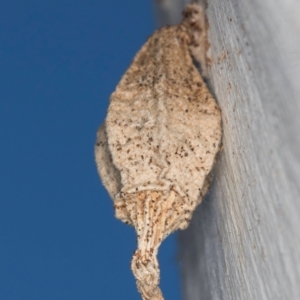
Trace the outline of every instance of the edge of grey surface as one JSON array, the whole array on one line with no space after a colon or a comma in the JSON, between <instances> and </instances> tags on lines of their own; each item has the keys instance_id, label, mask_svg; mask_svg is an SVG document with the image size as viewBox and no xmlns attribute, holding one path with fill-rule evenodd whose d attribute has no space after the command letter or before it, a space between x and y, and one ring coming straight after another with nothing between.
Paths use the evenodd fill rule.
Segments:
<instances>
[{"instance_id":1,"label":"edge of grey surface","mask_svg":"<svg viewBox=\"0 0 300 300\"><path fill-rule=\"evenodd\" d=\"M209 35L213 60L209 75L209 83L222 110L223 126L223 151L219 156L214 172L214 181L208 196L198 208L188 229L179 233L180 250L179 261L182 274L184 300L249 299L300 299L300 221L298 216L300 211L300 122L300 10L300 4L295 0L288 0L283 2L234 0L207 0L207 14L210 26ZM164 12L158 15L167 23L173 24L178 22L182 8L187 1L167 1L161 1L156 10Z\"/></svg>"}]
</instances>

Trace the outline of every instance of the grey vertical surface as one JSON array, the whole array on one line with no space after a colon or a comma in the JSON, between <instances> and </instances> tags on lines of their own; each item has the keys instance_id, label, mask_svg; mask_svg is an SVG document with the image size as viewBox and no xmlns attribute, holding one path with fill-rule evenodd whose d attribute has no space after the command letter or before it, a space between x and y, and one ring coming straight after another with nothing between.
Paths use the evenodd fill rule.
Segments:
<instances>
[{"instance_id":1,"label":"grey vertical surface","mask_svg":"<svg viewBox=\"0 0 300 300\"><path fill-rule=\"evenodd\" d=\"M185 300L250 299L266 300L273 299L300 299L300 89L300 2L296 0L275 1L269 0L212 0L207 2L207 14L210 26L209 36L213 61L209 73L209 84L218 101L223 113L224 150L220 155L214 171L214 182L209 194L195 213L190 227L185 231L180 233L180 262ZM164 17L169 10L169 18L177 20L184 1L173 1L170 10L166 5ZM159 1L164 4L170 1Z\"/></svg>"}]
</instances>

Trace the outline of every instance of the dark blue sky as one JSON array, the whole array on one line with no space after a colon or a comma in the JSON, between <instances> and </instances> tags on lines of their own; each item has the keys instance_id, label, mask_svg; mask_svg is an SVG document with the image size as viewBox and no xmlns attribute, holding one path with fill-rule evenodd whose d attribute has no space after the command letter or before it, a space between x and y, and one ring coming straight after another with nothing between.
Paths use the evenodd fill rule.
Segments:
<instances>
[{"instance_id":1,"label":"dark blue sky","mask_svg":"<svg viewBox=\"0 0 300 300\"><path fill-rule=\"evenodd\" d=\"M96 1L57 0L45 1L38 0L24 1L1 1L0 12L0 191L0 299L4 300L109 299L140 299L130 269L130 260L136 246L134 229L115 219L111 200L99 180L94 161L93 150L97 128L104 119L110 95L135 54L155 27L151 1L130 0ZM167 300L180 300L178 265L176 258L176 236L172 235L163 243L159 257L162 273L161 286Z\"/></svg>"}]
</instances>

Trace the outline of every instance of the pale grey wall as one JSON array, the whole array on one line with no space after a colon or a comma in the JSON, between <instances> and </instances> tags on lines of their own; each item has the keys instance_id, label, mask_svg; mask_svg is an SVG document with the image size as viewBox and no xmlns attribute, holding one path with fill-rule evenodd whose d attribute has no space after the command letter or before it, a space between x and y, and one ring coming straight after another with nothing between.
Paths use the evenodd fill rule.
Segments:
<instances>
[{"instance_id":1,"label":"pale grey wall","mask_svg":"<svg viewBox=\"0 0 300 300\"><path fill-rule=\"evenodd\" d=\"M208 17L210 25L209 33L213 62L209 75L211 88L217 99L223 113L224 147L216 165L214 183L208 196L195 214L191 226L185 231L180 233L180 263L183 279L184 300L246 299L251 300L293 300L300 299L300 93L300 0L276 0L208 0ZM178 20L184 1L160 1L171 5L163 16L174 22Z\"/></svg>"}]
</instances>

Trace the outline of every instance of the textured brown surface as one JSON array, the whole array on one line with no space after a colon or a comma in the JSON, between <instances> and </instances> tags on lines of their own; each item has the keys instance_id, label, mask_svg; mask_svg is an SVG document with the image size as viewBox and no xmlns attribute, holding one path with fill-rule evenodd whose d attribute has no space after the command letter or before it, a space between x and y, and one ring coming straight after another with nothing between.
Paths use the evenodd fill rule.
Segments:
<instances>
[{"instance_id":1,"label":"textured brown surface","mask_svg":"<svg viewBox=\"0 0 300 300\"><path fill-rule=\"evenodd\" d=\"M138 288L144 299L163 299L158 287L159 279L159 270L156 257L159 245L166 236L178 228L183 229L188 225L195 207L200 203L208 185L207 178L214 163L215 156L219 149L221 137L221 120L220 111L214 99L208 90L192 60L191 53L196 57L204 57L206 32L203 26L201 7L191 4L184 10L184 18L180 25L162 28L153 34L138 53L112 95L105 124L99 129L96 150L96 159L99 172L104 184L114 201L117 218L135 227L138 235L138 248L132 260L132 269L137 281Z\"/></svg>"}]
</instances>

